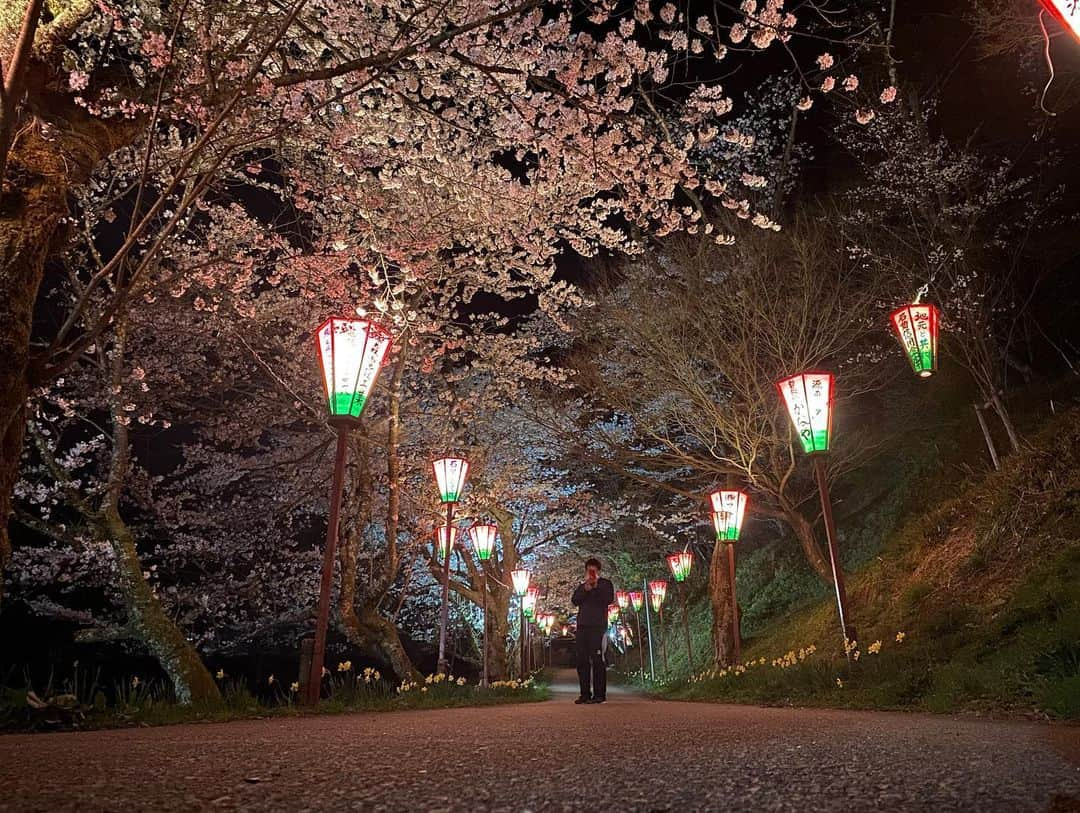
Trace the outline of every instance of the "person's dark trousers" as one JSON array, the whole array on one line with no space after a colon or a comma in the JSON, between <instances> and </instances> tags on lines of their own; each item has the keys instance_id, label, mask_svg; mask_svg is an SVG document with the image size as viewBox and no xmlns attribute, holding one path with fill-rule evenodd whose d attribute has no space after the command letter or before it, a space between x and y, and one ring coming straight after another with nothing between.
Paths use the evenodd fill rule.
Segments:
<instances>
[{"instance_id":1,"label":"person's dark trousers","mask_svg":"<svg viewBox=\"0 0 1080 813\"><path fill-rule=\"evenodd\" d=\"M602 653L603 638L606 631L603 627L587 627L577 629L576 638L577 667L581 697L587 699L606 699L606 666Z\"/></svg>"}]
</instances>

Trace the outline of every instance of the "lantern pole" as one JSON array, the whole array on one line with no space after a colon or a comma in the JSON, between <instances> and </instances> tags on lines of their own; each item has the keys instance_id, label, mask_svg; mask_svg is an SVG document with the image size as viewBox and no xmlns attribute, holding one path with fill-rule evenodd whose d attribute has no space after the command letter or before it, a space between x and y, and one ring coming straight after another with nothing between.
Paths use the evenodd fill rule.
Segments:
<instances>
[{"instance_id":1,"label":"lantern pole","mask_svg":"<svg viewBox=\"0 0 1080 813\"><path fill-rule=\"evenodd\" d=\"M645 597L644 607L646 614L646 624L648 639L650 674L650 679L655 680L655 670L652 633L651 628L651 618L649 612L651 602L649 594L647 580L643 578L644 597Z\"/></svg>"},{"instance_id":2,"label":"lantern pole","mask_svg":"<svg viewBox=\"0 0 1080 813\"><path fill-rule=\"evenodd\" d=\"M684 581L680 586L680 594L682 599L683 609L683 622L688 661L688 674L693 675L692 646L688 615L688 586Z\"/></svg>"},{"instance_id":3,"label":"lantern pole","mask_svg":"<svg viewBox=\"0 0 1080 813\"><path fill-rule=\"evenodd\" d=\"M664 675L666 681L669 676L669 663L666 642L667 633L666 626L664 622L663 605L661 604L657 612L658 612L661 634L661 645L664 668Z\"/></svg>"},{"instance_id":4,"label":"lantern pole","mask_svg":"<svg viewBox=\"0 0 1080 813\"><path fill-rule=\"evenodd\" d=\"M488 592L487 581L486 562L481 561L480 566L482 577L482 583L483 603L482 608L483 624L482 647L483 645L481 688L488 688Z\"/></svg>"},{"instance_id":5,"label":"lantern pole","mask_svg":"<svg viewBox=\"0 0 1080 813\"><path fill-rule=\"evenodd\" d=\"M520 628L519 639L520 661L520 679L524 680L526 675L526 645L525 641L527 632L526 627L526 621L524 609L524 596L519 596L520 614Z\"/></svg>"},{"instance_id":6,"label":"lantern pole","mask_svg":"<svg viewBox=\"0 0 1080 813\"><path fill-rule=\"evenodd\" d=\"M736 664L741 663L741 643L739 611L736 593L735 544L730 542L727 549L732 611L732 624L734 640L734 651Z\"/></svg>"},{"instance_id":7,"label":"lantern pole","mask_svg":"<svg viewBox=\"0 0 1080 813\"><path fill-rule=\"evenodd\" d=\"M348 437L351 421L338 420L332 422L337 437L334 472L331 490L327 533L321 577L314 643L306 690L306 703L310 706L318 705L320 694L329 616L330 599L344 481L344 476Z\"/></svg>"},{"instance_id":8,"label":"lantern pole","mask_svg":"<svg viewBox=\"0 0 1080 813\"><path fill-rule=\"evenodd\" d=\"M446 521L447 529L446 538L447 542L442 571L442 588L439 635L438 659L437 672L441 674L448 674L448 664L446 656L446 646L448 618L450 563L453 547L453 502L446 502L447 512Z\"/></svg>"},{"instance_id":9,"label":"lantern pole","mask_svg":"<svg viewBox=\"0 0 1080 813\"><path fill-rule=\"evenodd\" d=\"M854 640L855 630L848 627L848 606L843 574L836 541L836 532L827 480L825 457L821 454L813 454L812 458L820 496L827 537L831 567L834 583L841 626L845 644L845 653L850 660L849 642Z\"/></svg>"},{"instance_id":10,"label":"lantern pole","mask_svg":"<svg viewBox=\"0 0 1080 813\"><path fill-rule=\"evenodd\" d=\"M639 664L641 672L641 678L643 686L645 685L645 648L643 644L641 633L640 614L640 610L635 610L635 616L639 655Z\"/></svg>"}]
</instances>

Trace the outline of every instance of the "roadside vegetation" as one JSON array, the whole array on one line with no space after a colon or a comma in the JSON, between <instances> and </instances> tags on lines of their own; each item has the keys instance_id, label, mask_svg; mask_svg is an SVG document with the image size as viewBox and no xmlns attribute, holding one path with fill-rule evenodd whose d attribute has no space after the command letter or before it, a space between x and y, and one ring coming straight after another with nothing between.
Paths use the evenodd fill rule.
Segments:
<instances>
[{"instance_id":1,"label":"roadside vegetation","mask_svg":"<svg viewBox=\"0 0 1080 813\"><path fill-rule=\"evenodd\" d=\"M951 499L938 500L931 481L930 492L913 494L926 510L908 510L874 555L848 577L848 591L859 639L845 658L832 599L826 596L759 625L745 643L743 665L687 673L676 634L669 642L680 678L657 689L663 696L675 699L889 709L1031 713L1058 718L1080 718L1080 411L1073 409L1046 422L1023 450L1007 459L1001 470L974 478ZM696 639L707 640L706 614L700 605L692 615Z\"/></svg>"},{"instance_id":2,"label":"roadside vegetation","mask_svg":"<svg viewBox=\"0 0 1080 813\"><path fill-rule=\"evenodd\" d=\"M486 690L462 677L436 675L395 685L371 667L355 673L350 661L340 663L336 674L324 673L323 698L315 712L298 705L299 687L297 683L284 684L271 675L264 686L253 688L244 680L231 678L221 670L216 676L221 696L220 702L178 704L170 682L160 678L145 681L136 676L109 686L100 684L95 676L75 666L68 677L51 677L44 686L0 690L0 731L40 731L148 726L195 722L223 722L232 720L316 714L431 709L543 701L551 695L546 682L536 678L493 682Z\"/></svg>"}]
</instances>

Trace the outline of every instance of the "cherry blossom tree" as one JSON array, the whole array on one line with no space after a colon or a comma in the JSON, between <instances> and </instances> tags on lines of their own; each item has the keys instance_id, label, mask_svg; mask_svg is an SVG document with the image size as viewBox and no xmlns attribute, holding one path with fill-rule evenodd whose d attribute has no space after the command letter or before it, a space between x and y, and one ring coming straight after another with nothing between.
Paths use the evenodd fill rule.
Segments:
<instances>
[{"instance_id":1,"label":"cherry blossom tree","mask_svg":"<svg viewBox=\"0 0 1080 813\"><path fill-rule=\"evenodd\" d=\"M23 413L28 393L60 375L155 285L187 285L149 272L169 266L168 255L184 250L207 202L230 198L239 206L275 194L294 219L293 249L310 259L292 266L310 282L329 264L354 264L380 274L398 305L414 291L446 283L468 266L484 266L490 282L521 287L550 277L554 253L567 243L580 252L634 247L622 223L662 234L693 225L701 212L687 203L704 181L686 157L695 143L716 138L710 120L727 112L732 104L717 83L696 82L674 103L661 92L686 63L725 58L725 40L749 37L756 51L790 38L798 21L778 0L748 4L723 25L698 21L689 37L683 13L668 2L657 13L644 1L624 13L597 3L580 22L571 7L463 0L450 5L386 0L375 6L297 0L291 4L213 2L160 4L147 0L53 3L30 1L0 18L0 51L11 55L0 119L0 166L6 166L0 234L2 314L0 515L6 515L23 435ZM84 238L102 255L100 265L85 280L89 297L68 303L57 330L31 339L31 317L48 261L70 249L69 213L82 222L86 210L98 214ZM658 104L686 106L685 122L703 126L674 140L656 116ZM253 271L247 260L215 268L223 286ZM317 245L303 245L313 220L318 220ZM8 537L0 529L0 560L7 559ZM100 295L106 298L88 316L87 301ZM68 213L70 196L77 197L79 211ZM120 205L101 206L100 192Z\"/></svg>"}]
</instances>

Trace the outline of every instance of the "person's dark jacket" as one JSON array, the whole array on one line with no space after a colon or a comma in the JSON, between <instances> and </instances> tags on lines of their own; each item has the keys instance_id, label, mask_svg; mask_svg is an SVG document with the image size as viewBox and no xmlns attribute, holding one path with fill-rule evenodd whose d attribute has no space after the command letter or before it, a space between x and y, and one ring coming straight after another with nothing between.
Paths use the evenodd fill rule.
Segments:
<instances>
[{"instance_id":1,"label":"person's dark jacket","mask_svg":"<svg viewBox=\"0 0 1080 813\"><path fill-rule=\"evenodd\" d=\"M572 597L572 603L578 607L577 624L578 628L597 627L606 628L608 624L607 619L607 611L609 606L615 599L613 583L606 578L600 577L592 590L586 591L583 585L579 585L575 590Z\"/></svg>"}]
</instances>

